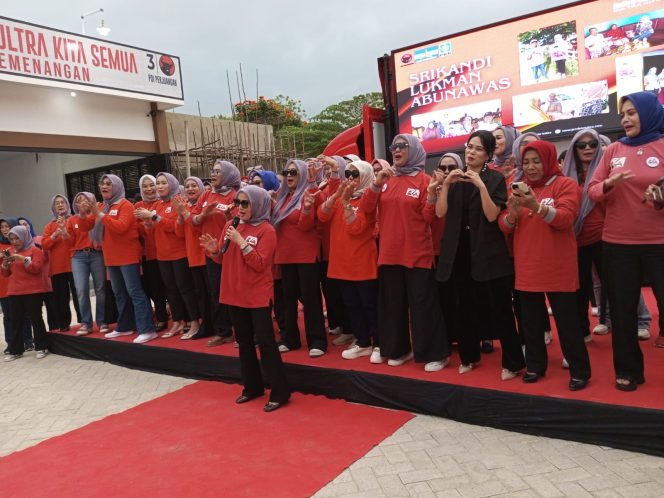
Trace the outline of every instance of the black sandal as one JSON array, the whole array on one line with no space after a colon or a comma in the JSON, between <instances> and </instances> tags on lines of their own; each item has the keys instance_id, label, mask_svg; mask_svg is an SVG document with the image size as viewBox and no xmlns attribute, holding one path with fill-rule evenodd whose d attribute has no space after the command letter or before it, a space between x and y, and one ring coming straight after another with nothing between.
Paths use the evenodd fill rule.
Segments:
<instances>
[{"instance_id":1,"label":"black sandal","mask_svg":"<svg viewBox=\"0 0 664 498\"><path fill-rule=\"evenodd\" d=\"M637 388L637 384L634 380L625 378L618 378L617 377L615 386L617 390L619 390L627 392L635 391ZM626 383L621 383L617 381L619 380L626 381Z\"/></svg>"}]
</instances>

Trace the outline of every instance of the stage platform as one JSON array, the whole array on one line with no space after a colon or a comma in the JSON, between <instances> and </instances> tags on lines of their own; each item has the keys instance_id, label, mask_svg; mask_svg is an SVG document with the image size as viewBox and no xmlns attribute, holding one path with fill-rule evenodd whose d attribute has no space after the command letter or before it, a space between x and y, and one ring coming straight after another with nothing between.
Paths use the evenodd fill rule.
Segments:
<instances>
[{"instance_id":1,"label":"stage platform","mask_svg":"<svg viewBox=\"0 0 664 498\"><path fill-rule=\"evenodd\" d=\"M326 355L312 360L305 348L283 354L288 378L294 391L389 408L439 416L467 423L624 449L664 456L664 390L661 379L664 375L664 350L654 346L658 315L652 294L647 292L646 298L653 314L652 339L641 342L646 368L646 382L635 392L628 393L615 390L610 335L594 337L588 345L593 375L587 388L577 392L568 391L569 372L561 367L562 358L556 335L548 347L549 368L545 377L535 384L524 384L519 377L509 381L500 381L500 349L497 340L495 352L484 355L478 367L465 375L458 374L459 358L455 351L449 366L439 372L425 373L422 365L411 362L399 367L370 364L368 357L355 360L343 360L340 355L345 346L330 346ZM155 340L143 345L132 344L133 336L109 340L97 333L78 338L73 330L67 333L49 332L49 348L54 353L77 358L105 361L118 365L172 375L231 383L240 383L238 351L232 343L212 348L206 346L206 340L184 341L177 337Z\"/></svg>"}]
</instances>

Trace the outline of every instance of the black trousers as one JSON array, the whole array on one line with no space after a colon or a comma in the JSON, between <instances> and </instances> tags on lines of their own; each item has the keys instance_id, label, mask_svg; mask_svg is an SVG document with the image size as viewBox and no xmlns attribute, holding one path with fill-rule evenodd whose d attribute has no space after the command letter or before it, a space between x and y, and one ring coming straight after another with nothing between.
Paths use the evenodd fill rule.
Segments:
<instances>
[{"instance_id":1,"label":"black trousers","mask_svg":"<svg viewBox=\"0 0 664 498\"><path fill-rule=\"evenodd\" d=\"M207 285L208 280L207 278L205 266L189 267L191 274L194 290L199 307L202 314L202 322L201 327L196 335L196 338L201 338L212 335L211 328L212 319L210 291Z\"/></svg>"},{"instance_id":2,"label":"black trousers","mask_svg":"<svg viewBox=\"0 0 664 498\"><path fill-rule=\"evenodd\" d=\"M13 319L11 320L12 328L8 349L10 354L21 354L25 351L24 347L23 328L24 324L23 319L14 319L14 317L27 317L31 324L34 336L35 349L39 351L47 349L46 328L42 316L42 305L44 298L44 294L29 294L27 295L16 295L8 296L9 311L10 315Z\"/></svg>"},{"instance_id":3,"label":"black trousers","mask_svg":"<svg viewBox=\"0 0 664 498\"><path fill-rule=\"evenodd\" d=\"M301 341L298 323L298 298L302 299L304 310L304 319L306 340L309 349L319 349L327 352L327 340L325 330L320 283L320 270L319 263L282 264L282 281L284 296L284 304L286 328L281 338L282 342L291 349L301 348Z\"/></svg>"},{"instance_id":4,"label":"black trousers","mask_svg":"<svg viewBox=\"0 0 664 498\"><path fill-rule=\"evenodd\" d=\"M198 320L203 317L199 308L192 278L187 259L183 258L173 261L159 261L159 268L166 288L166 292L171 308L172 319L175 321L190 320Z\"/></svg>"},{"instance_id":5,"label":"black trousers","mask_svg":"<svg viewBox=\"0 0 664 498\"><path fill-rule=\"evenodd\" d=\"M612 328L613 361L616 377L636 381L644 381L644 370L643 355L639 345L637 333L637 310L642 282L646 276L651 286L658 305L660 334L664 331L664 258L664 245L627 245L604 242L603 255L604 273L607 287Z\"/></svg>"},{"instance_id":6,"label":"black trousers","mask_svg":"<svg viewBox=\"0 0 664 498\"><path fill-rule=\"evenodd\" d=\"M589 379L591 375L590 361L579 325L575 292L551 292L546 294L551 305L563 354L569 364L571 379ZM544 375L547 368L547 351L541 327L541 307L545 306L545 293L520 291L521 309L526 350L526 363L528 372Z\"/></svg>"},{"instance_id":7,"label":"black trousers","mask_svg":"<svg viewBox=\"0 0 664 498\"><path fill-rule=\"evenodd\" d=\"M356 337L357 343L360 347L379 346L378 341L378 280L370 280L360 281L338 280L338 281L346 309L351 322L351 329Z\"/></svg>"},{"instance_id":8,"label":"black trousers","mask_svg":"<svg viewBox=\"0 0 664 498\"><path fill-rule=\"evenodd\" d=\"M285 330L286 326L285 318L284 301L282 280L273 280L274 288L274 296L273 301L274 315L278 325L280 333Z\"/></svg>"},{"instance_id":9,"label":"black trousers","mask_svg":"<svg viewBox=\"0 0 664 498\"><path fill-rule=\"evenodd\" d=\"M69 328L72 318L70 304L71 296L70 289L73 289L73 296L77 296L73 279L73 274L70 272L58 274L51 276L53 291L53 299L55 318L58 328ZM74 306L80 321L80 310L78 310L78 300L74 297Z\"/></svg>"},{"instance_id":10,"label":"black trousers","mask_svg":"<svg viewBox=\"0 0 664 498\"><path fill-rule=\"evenodd\" d=\"M155 316L158 322L163 323L168 322L168 315L166 305L166 289L162 278L160 269L157 260L143 260L142 264L143 272L142 280L144 289L147 296L154 304Z\"/></svg>"},{"instance_id":11,"label":"black trousers","mask_svg":"<svg viewBox=\"0 0 664 498\"><path fill-rule=\"evenodd\" d=\"M590 323L588 313L588 306L592 301L594 294L594 290L592 274L592 267L594 263L603 286L604 279L602 271L603 267L602 262L602 241L586 246L578 247L577 252L578 256L579 288L576 293L579 319L582 335L586 336L590 334Z\"/></svg>"},{"instance_id":12,"label":"black trousers","mask_svg":"<svg viewBox=\"0 0 664 498\"><path fill-rule=\"evenodd\" d=\"M539 318L538 325L543 334L547 331L551 331L552 329L549 315L545 299L542 302L537 304L537 313ZM517 329L522 340L525 336L525 332L523 331L523 327L521 313L521 302L520 291L513 289L513 304L514 314L517 321Z\"/></svg>"},{"instance_id":13,"label":"black trousers","mask_svg":"<svg viewBox=\"0 0 664 498\"><path fill-rule=\"evenodd\" d=\"M216 335L224 337L230 337L233 333L229 310L227 305L220 303L221 270L222 271L221 265L206 256L206 272L208 280L207 284L210 292L210 307L212 320L211 335Z\"/></svg>"},{"instance_id":14,"label":"black trousers","mask_svg":"<svg viewBox=\"0 0 664 498\"><path fill-rule=\"evenodd\" d=\"M395 360L411 351L411 338L415 361L422 362L440 361L450 355L445 325L440 308L436 282L433 270L420 268L408 268L398 265L383 265L378 267L379 277L378 324L381 355Z\"/></svg>"},{"instance_id":15,"label":"black trousers","mask_svg":"<svg viewBox=\"0 0 664 498\"><path fill-rule=\"evenodd\" d=\"M321 283L323 295L325 301L328 325L330 329L338 327L342 327L345 333L353 333L351 320L349 318L349 314L346 309L345 301L342 295L342 291L338 279L329 278L327 275L328 269L328 261L323 261L320 263L321 269Z\"/></svg>"},{"instance_id":16,"label":"black trousers","mask_svg":"<svg viewBox=\"0 0 664 498\"><path fill-rule=\"evenodd\" d=\"M274 335L270 307L260 308L245 308L233 306L229 306L229 312L239 346L239 352L244 395L251 397L262 395L265 387L264 377L271 389L269 401L282 403L288 401L291 392L286 377L282 361ZM258 342L258 347L260 351L260 362L263 372L262 376L257 356L254 339Z\"/></svg>"}]
</instances>

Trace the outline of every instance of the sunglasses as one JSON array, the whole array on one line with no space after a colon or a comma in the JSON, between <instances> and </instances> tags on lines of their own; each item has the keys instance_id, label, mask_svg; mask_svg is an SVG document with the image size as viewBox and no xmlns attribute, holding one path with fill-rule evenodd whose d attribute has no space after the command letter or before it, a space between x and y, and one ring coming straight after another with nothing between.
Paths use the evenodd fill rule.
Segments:
<instances>
[{"instance_id":1,"label":"sunglasses","mask_svg":"<svg viewBox=\"0 0 664 498\"><path fill-rule=\"evenodd\" d=\"M355 179L359 178L360 174L361 173L357 170L346 170L345 169L344 174L347 179L351 178Z\"/></svg>"},{"instance_id":2,"label":"sunglasses","mask_svg":"<svg viewBox=\"0 0 664 498\"><path fill-rule=\"evenodd\" d=\"M388 149L392 152L405 149L409 147L409 144L404 142L399 142L401 143L396 143L391 145Z\"/></svg>"},{"instance_id":3,"label":"sunglasses","mask_svg":"<svg viewBox=\"0 0 664 498\"><path fill-rule=\"evenodd\" d=\"M294 177L298 176L298 170L294 169L286 169L282 171L282 175L285 177L289 177L290 176Z\"/></svg>"},{"instance_id":4,"label":"sunglasses","mask_svg":"<svg viewBox=\"0 0 664 498\"><path fill-rule=\"evenodd\" d=\"M580 141L575 143L575 148L581 150L586 148L589 147L592 149L596 149L600 143L596 140L590 140L592 141L582 142Z\"/></svg>"},{"instance_id":5,"label":"sunglasses","mask_svg":"<svg viewBox=\"0 0 664 498\"><path fill-rule=\"evenodd\" d=\"M450 172L456 169L458 169L458 167L456 164L452 165L444 165L442 164L438 166L438 169L442 171L446 171Z\"/></svg>"},{"instance_id":6,"label":"sunglasses","mask_svg":"<svg viewBox=\"0 0 664 498\"><path fill-rule=\"evenodd\" d=\"M236 207L242 207L243 209L247 209L250 205L250 201L248 200L244 200L234 199L234 201L233 202Z\"/></svg>"}]
</instances>

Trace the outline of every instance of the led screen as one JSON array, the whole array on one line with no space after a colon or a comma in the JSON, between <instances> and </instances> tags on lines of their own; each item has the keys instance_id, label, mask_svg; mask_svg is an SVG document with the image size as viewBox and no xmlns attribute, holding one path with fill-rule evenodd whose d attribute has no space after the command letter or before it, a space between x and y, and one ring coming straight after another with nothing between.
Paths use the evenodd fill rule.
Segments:
<instances>
[{"instance_id":1,"label":"led screen","mask_svg":"<svg viewBox=\"0 0 664 498\"><path fill-rule=\"evenodd\" d=\"M597 0L571 6L463 34L443 38L418 46L393 52L400 133L411 133L421 139L428 153L434 153L461 147L470 133L478 129L492 130L501 125L512 125L523 131L533 131L548 139L572 135L581 128L590 127L606 132L620 129L617 113L617 98L633 91L647 90L657 94L664 105L664 0Z\"/></svg>"}]
</instances>

